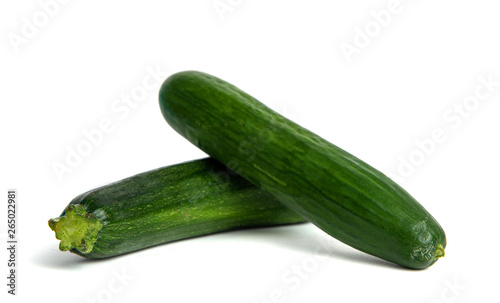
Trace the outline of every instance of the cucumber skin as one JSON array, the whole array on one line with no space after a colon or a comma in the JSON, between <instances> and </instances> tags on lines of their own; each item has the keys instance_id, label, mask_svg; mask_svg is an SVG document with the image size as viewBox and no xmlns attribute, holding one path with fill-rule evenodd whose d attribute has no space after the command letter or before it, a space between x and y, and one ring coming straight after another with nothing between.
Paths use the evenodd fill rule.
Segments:
<instances>
[{"instance_id":1,"label":"cucumber skin","mask_svg":"<svg viewBox=\"0 0 500 303\"><path fill-rule=\"evenodd\" d=\"M186 71L171 75L162 85L159 96L160 108L165 119L175 130L195 145L259 187L269 192L284 204L335 238L357 249L408 268L419 269L428 267L444 254L446 243L445 233L437 221L406 191L379 171L338 147L278 114L235 86L213 76L198 71Z\"/></svg>"},{"instance_id":2,"label":"cucumber skin","mask_svg":"<svg viewBox=\"0 0 500 303\"><path fill-rule=\"evenodd\" d=\"M206 158L145 172L95 189L82 194L73 199L68 206L72 204L79 204L84 206L87 212L92 214L104 221L104 227L100 230L92 251L84 254L74 248L69 251L90 259L97 259L110 257L173 241L230 230L246 228L298 223L306 222L304 219L285 207L270 195L228 169L212 158ZM64 210L60 217L65 215Z\"/></svg>"}]
</instances>

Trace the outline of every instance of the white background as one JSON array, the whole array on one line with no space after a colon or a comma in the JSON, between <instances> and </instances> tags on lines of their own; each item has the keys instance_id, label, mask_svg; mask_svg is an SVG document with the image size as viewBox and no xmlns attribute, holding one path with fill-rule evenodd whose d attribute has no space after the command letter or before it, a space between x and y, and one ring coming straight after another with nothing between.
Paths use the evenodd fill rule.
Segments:
<instances>
[{"instance_id":1,"label":"white background","mask_svg":"<svg viewBox=\"0 0 500 303\"><path fill-rule=\"evenodd\" d=\"M200 1L1 1L0 8L1 191L5 192L0 212L2 243L0 248L1 294L8 302L46 299L76 302L331 302L498 302L498 211L500 97L498 84L485 87L481 81L500 81L500 5L495 1L283 1L210 0ZM58 249L58 243L46 220L58 216L72 198L87 190L144 171L206 156L169 127L160 114L157 98L160 81L150 81L147 90L141 84L152 69L163 77L188 68L219 76L255 96L265 104L362 159L396 179L436 217L447 233L446 257L424 271L406 270L362 253L330 238L311 224L232 232L173 243L103 261L89 261ZM18 190L19 255L18 297L7 295L6 192L10 187ZM77 164L58 177L53 165L67 165L68 151L84 144L86 132L98 128L103 119L112 127ZM140 91L147 93L132 100L134 107L127 107L124 98ZM434 133L442 134L432 143ZM342 49L355 52L348 56Z\"/></svg>"}]
</instances>

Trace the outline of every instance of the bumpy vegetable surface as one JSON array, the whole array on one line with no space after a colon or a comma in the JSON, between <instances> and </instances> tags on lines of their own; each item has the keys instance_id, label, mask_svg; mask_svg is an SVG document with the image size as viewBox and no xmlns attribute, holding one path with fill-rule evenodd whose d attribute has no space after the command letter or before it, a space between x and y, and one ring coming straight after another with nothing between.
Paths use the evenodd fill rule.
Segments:
<instances>
[{"instance_id":1,"label":"bumpy vegetable surface","mask_svg":"<svg viewBox=\"0 0 500 303\"><path fill-rule=\"evenodd\" d=\"M443 256L446 243L445 233L436 220L406 191L379 171L347 152L278 114L238 88L216 77L196 71L187 71L172 75L163 84L159 96L161 110L166 120L175 130L201 149L259 187L267 191L284 204L332 236L357 249L403 266L417 269L426 268Z\"/></svg>"},{"instance_id":2,"label":"bumpy vegetable surface","mask_svg":"<svg viewBox=\"0 0 500 303\"><path fill-rule=\"evenodd\" d=\"M56 232L56 238L61 240L59 247L63 252L67 250L87 258L104 258L118 255L172 241L235 229L306 222L304 219L285 207L269 194L229 170L214 159L208 158L152 170L84 193L74 198L59 217L49 220L49 227Z\"/></svg>"}]
</instances>

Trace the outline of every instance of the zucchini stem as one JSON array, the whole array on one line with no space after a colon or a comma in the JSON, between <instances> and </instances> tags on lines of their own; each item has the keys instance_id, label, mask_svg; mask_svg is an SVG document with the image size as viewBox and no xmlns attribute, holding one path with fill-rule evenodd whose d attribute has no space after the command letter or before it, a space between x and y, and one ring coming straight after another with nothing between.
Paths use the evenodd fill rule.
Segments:
<instances>
[{"instance_id":1,"label":"zucchini stem","mask_svg":"<svg viewBox=\"0 0 500 303\"><path fill-rule=\"evenodd\" d=\"M445 251L443 246L441 245L443 244L438 244L437 248L436 249L435 256L435 260L439 259L440 258L445 256Z\"/></svg>"},{"instance_id":2,"label":"zucchini stem","mask_svg":"<svg viewBox=\"0 0 500 303\"><path fill-rule=\"evenodd\" d=\"M85 210L85 207L79 204L71 204L66 209L64 214L60 217L55 218L48 221L49 226L55 233L56 238L60 240L59 248L61 251L65 251L75 249L84 254L91 253L98 236L98 232L102 229L103 223L100 219Z\"/></svg>"}]
</instances>

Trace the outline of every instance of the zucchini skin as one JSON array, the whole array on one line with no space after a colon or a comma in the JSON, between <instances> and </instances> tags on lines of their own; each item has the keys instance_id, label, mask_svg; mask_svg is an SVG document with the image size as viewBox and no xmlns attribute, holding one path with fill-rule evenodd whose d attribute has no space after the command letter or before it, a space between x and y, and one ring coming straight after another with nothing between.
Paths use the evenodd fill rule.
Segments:
<instances>
[{"instance_id":1,"label":"zucchini skin","mask_svg":"<svg viewBox=\"0 0 500 303\"><path fill-rule=\"evenodd\" d=\"M106 258L173 241L235 229L306 222L303 218L289 210L269 194L232 172L211 157L148 171L86 192L74 198L65 209L59 218L51 219L48 224L56 233L56 237L60 239L71 230L79 228L74 221L70 224L60 218L89 220L89 224L81 228L86 235L83 239L75 237L61 241L60 248L90 259ZM77 209L83 213L74 214ZM72 213L69 217L68 208Z\"/></svg>"},{"instance_id":2,"label":"zucchini skin","mask_svg":"<svg viewBox=\"0 0 500 303\"><path fill-rule=\"evenodd\" d=\"M443 256L446 243L445 233L437 221L406 191L382 173L354 156L275 112L233 85L211 75L196 71L185 71L171 75L162 85L159 96L160 108L165 119L176 131L202 150L259 187L269 192L281 202L333 237L359 250L408 268L423 269L433 264L438 258Z\"/></svg>"}]
</instances>

